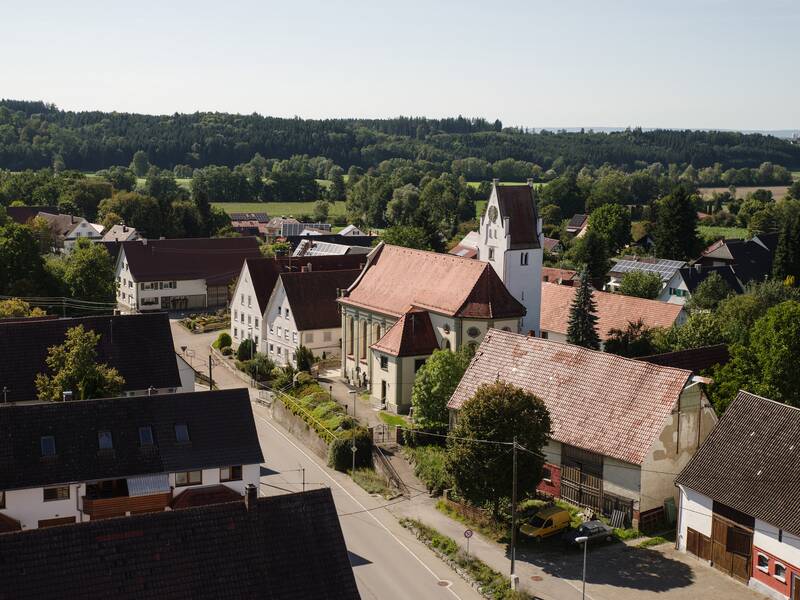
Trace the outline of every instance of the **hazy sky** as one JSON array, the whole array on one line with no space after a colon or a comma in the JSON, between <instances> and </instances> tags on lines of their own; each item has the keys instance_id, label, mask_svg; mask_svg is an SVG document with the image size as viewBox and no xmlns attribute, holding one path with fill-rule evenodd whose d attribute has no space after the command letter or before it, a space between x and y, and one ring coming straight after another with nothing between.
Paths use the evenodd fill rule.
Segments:
<instances>
[{"instance_id":1,"label":"hazy sky","mask_svg":"<svg viewBox=\"0 0 800 600\"><path fill-rule=\"evenodd\" d=\"M623 126L758 129L800 128L800 0L542 1L321 1L117 1L5 2L0 23L0 97L45 100L67 109L94 109L157 113L209 110L305 117L426 115L499 117L506 125L545 126Z\"/></svg>"}]
</instances>

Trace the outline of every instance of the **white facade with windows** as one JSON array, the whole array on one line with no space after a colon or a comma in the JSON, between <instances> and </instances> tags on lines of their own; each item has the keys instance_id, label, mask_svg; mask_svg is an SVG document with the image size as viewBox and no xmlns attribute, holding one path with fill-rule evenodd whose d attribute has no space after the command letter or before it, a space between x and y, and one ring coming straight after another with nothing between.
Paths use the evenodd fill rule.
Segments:
<instances>
[{"instance_id":1,"label":"white facade with windows","mask_svg":"<svg viewBox=\"0 0 800 600\"><path fill-rule=\"evenodd\" d=\"M247 339L253 340L257 352L265 352L266 329L256 293L246 260L241 272L229 307L231 320L230 332L233 348L238 348L239 344Z\"/></svg>"}]
</instances>

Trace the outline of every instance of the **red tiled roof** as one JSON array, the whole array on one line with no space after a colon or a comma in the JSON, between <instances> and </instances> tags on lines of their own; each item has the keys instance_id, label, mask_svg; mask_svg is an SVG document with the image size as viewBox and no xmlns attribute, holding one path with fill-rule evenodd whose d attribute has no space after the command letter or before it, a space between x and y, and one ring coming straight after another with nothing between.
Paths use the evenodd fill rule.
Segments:
<instances>
[{"instance_id":1,"label":"red tiled roof","mask_svg":"<svg viewBox=\"0 0 800 600\"><path fill-rule=\"evenodd\" d=\"M208 284L215 285L227 284L239 275L244 259L260 257L259 240L254 237L235 237L233 238L200 238L149 240L145 243L138 241L122 242L121 246L133 277L137 282L148 281L204 279Z\"/></svg>"},{"instance_id":2,"label":"red tiled roof","mask_svg":"<svg viewBox=\"0 0 800 600\"><path fill-rule=\"evenodd\" d=\"M480 385L500 380L522 387L543 400L550 413L552 424L552 439L633 464L641 464L663 429L664 424L691 375L690 371L664 367L563 343L492 329L487 334L448 404L448 408L458 409L473 396Z\"/></svg>"},{"instance_id":3,"label":"red tiled roof","mask_svg":"<svg viewBox=\"0 0 800 600\"><path fill-rule=\"evenodd\" d=\"M405 313L410 305L450 316L482 318L515 318L525 315L525 308L513 297L488 263L454 256L396 246L381 244L368 256L365 270L348 291L348 296L340 299L343 304L372 310L384 314L399 317Z\"/></svg>"},{"instance_id":4,"label":"red tiled roof","mask_svg":"<svg viewBox=\"0 0 800 600\"><path fill-rule=\"evenodd\" d=\"M552 238L544 237L543 235L543 248L549 252L554 251L552 250L561 244L560 240Z\"/></svg>"},{"instance_id":5,"label":"red tiled roof","mask_svg":"<svg viewBox=\"0 0 800 600\"><path fill-rule=\"evenodd\" d=\"M542 281L547 282L572 281L573 279L577 279L577 271L550 267L542 267Z\"/></svg>"},{"instance_id":6,"label":"red tiled roof","mask_svg":"<svg viewBox=\"0 0 800 600\"><path fill-rule=\"evenodd\" d=\"M348 270L313 271L308 272L282 273L280 277L288 299L298 330L305 331L319 329L335 328L341 325L341 318L337 301L339 290L347 289L361 272L360 268Z\"/></svg>"},{"instance_id":7,"label":"red tiled roof","mask_svg":"<svg viewBox=\"0 0 800 600\"><path fill-rule=\"evenodd\" d=\"M540 244L537 232L537 225L538 219L532 185L522 184L524 185L495 185L500 216L502 218L509 217L510 237L510 249L531 248L539 248Z\"/></svg>"},{"instance_id":8,"label":"red tiled roof","mask_svg":"<svg viewBox=\"0 0 800 600\"><path fill-rule=\"evenodd\" d=\"M204 487L188 489L180 493L171 500L170 507L173 509L183 509L195 507L243 500L243 495L236 491L222 484L218 484Z\"/></svg>"},{"instance_id":9,"label":"red tiled roof","mask_svg":"<svg viewBox=\"0 0 800 600\"><path fill-rule=\"evenodd\" d=\"M434 350L439 348L438 341L427 311L420 309L412 308L399 319L386 333L379 341L371 346L371 349L397 357L430 355Z\"/></svg>"},{"instance_id":10,"label":"red tiled roof","mask_svg":"<svg viewBox=\"0 0 800 600\"><path fill-rule=\"evenodd\" d=\"M636 321L641 318L647 327L669 327L675 323L683 309L682 305L598 291L594 291L593 295L597 306L598 330L601 340L606 340L610 329L625 329L630 321ZM566 334L567 330L571 303L577 288L550 283L542 283L542 295L540 324L542 330Z\"/></svg>"}]
</instances>

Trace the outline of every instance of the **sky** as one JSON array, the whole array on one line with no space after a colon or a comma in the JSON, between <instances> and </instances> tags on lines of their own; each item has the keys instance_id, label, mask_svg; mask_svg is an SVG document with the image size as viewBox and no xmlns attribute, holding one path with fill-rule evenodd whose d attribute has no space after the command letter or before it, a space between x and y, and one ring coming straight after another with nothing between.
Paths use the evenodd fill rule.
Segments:
<instances>
[{"instance_id":1,"label":"sky","mask_svg":"<svg viewBox=\"0 0 800 600\"><path fill-rule=\"evenodd\" d=\"M0 20L0 97L49 101L64 109L170 114L175 112L220 111L309 118L418 116L439 117L460 115L502 120L504 124L531 127L642 127L800 130L800 0L708 0L480 1L465 0L337 1L133 1L42 0L36 3L14 2L4 6Z\"/></svg>"}]
</instances>

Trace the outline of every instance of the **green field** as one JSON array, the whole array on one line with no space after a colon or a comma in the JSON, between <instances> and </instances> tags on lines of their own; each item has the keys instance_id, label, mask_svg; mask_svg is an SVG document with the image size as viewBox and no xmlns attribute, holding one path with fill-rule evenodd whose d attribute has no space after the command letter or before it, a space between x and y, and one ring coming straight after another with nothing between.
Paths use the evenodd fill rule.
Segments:
<instances>
[{"instance_id":1,"label":"green field","mask_svg":"<svg viewBox=\"0 0 800 600\"><path fill-rule=\"evenodd\" d=\"M526 182L501 181L498 185L522 185L526 184ZM475 188L479 187L481 182L477 181L466 182L468 186ZM537 182L539 183L534 183L534 187L539 188L547 184L543 182Z\"/></svg>"},{"instance_id":2,"label":"green field","mask_svg":"<svg viewBox=\"0 0 800 600\"><path fill-rule=\"evenodd\" d=\"M266 212L270 217L279 216L287 216L291 215L297 217L301 215L313 215L314 204L313 200L308 202L263 202L227 203L212 203L212 205L224 209L227 213L236 212ZM346 214L345 203L343 200L335 203L329 203L330 208L329 215L332 217Z\"/></svg>"},{"instance_id":3,"label":"green field","mask_svg":"<svg viewBox=\"0 0 800 600\"><path fill-rule=\"evenodd\" d=\"M793 171L792 174L793 178L796 180L800 180L800 171Z\"/></svg>"},{"instance_id":4,"label":"green field","mask_svg":"<svg viewBox=\"0 0 800 600\"><path fill-rule=\"evenodd\" d=\"M187 190L191 190L191 178L176 178L176 181L179 186ZM136 187L140 189L144 187L146 178L142 177L137 177L137 182Z\"/></svg>"},{"instance_id":5,"label":"green field","mask_svg":"<svg viewBox=\"0 0 800 600\"><path fill-rule=\"evenodd\" d=\"M745 239L750 237L747 228L731 227L705 226L700 225L698 229L700 236L706 239L717 238L734 239Z\"/></svg>"}]
</instances>

